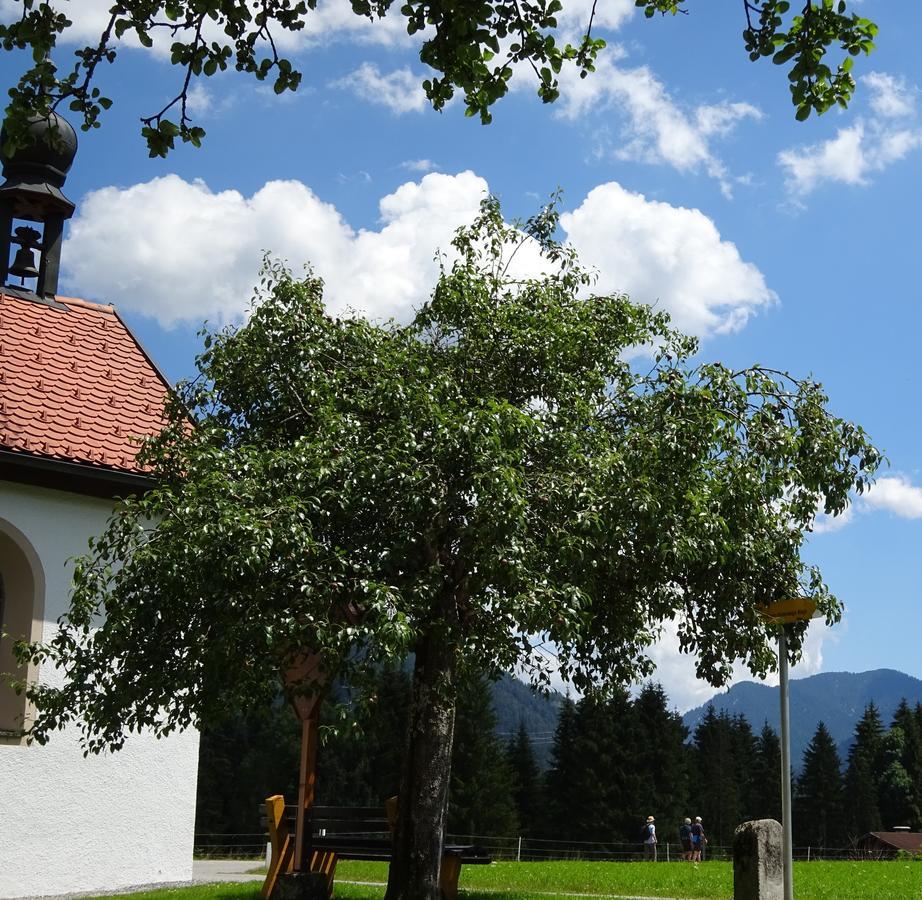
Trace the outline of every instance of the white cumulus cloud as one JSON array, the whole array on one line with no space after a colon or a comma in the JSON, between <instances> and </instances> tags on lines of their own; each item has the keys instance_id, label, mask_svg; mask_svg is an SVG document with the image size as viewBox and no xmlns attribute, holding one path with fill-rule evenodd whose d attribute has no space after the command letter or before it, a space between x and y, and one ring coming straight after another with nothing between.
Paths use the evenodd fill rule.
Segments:
<instances>
[{"instance_id":1,"label":"white cumulus cloud","mask_svg":"<svg viewBox=\"0 0 922 900\"><path fill-rule=\"evenodd\" d=\"M354 13L350 4L335 0L319 0L316 9L309 11L304 29L292 32L276 24L272 29L272 36L278 51L289 53L314 45L322 38L332 37L387 46L403 44L411 47L416 41L406 33L406 22L403 16L393 13L380 20L372 20ZM96 45L109 22L112 0L57 0L52 6L66 14L72 23L61 38L66 45L81 43ZM152 30L153 45L148 52L163 57L170 57L170 45L175 39L167 28ZM22 11L22 0L0 0L0 21L9 22L19 18ZM209 42L227 40L227 36L209 18L203 28L203 37ZM125 46L141 48L133 32L126 32L122 42ZM161 15L157 21L166 21Z\"/></svg>"},{"instance_id":2,"label":"white cumulus cloud","mask_svg":"<svg viewBox=\"0 0 922 900\"><path fill-rule=\"evenodd\" d=\"M380 202L381 228L371 231L352 229L333 206L320 200L306 185L295 181L270 181L250 198L232 190L213 193L203 181L188 182L173 174L124 189L109 187L88 194L80 204L63 252L64 276L69 288L140 311L167 326L181 320L234 319L246 309L264 250L297 266L309 261L325 279L327 305L334 313L350 308L371 316L403 315L427 297L437 271L432 258L437 246L448 246L456 226L473 218L487 183L469 171L455 176L429 174L418 183L407 183Z\"/></svg>"},{"instance_id":3,"label":"white cumulus cloud","mask_svg":"<svg viewBox=\"0 0 922 900\"><path fill-rule=\"evenodd\" d=\"M307 185L294 181L270 181L249 198L234 190L214 192L202 181L187 182L174 174L126 188L106 187L85 196L71 225L62 257L66 289L145 313L167 326L178 321L231 320L245 311L264 249L296 266L309 261L326 281L327 304L334 313L350 308L371 316L404 316L427 299L437 277L436 250L447 250L456 228L472 220L489 186L484 179L469 171L451 175L431 172L417 181L408 181L380 200L378 228L355 230L333 206L320 200ZM582 203L562 216L561 226L586 263L598 269L600 290L628 292L635 299L671 311L678 326L701 336L740 328L753 312L774 299L757 267L742 260L735 246L722 238L713 222L698 210L673 207L609 183L595 188ZM539 266L533 254L526 252L518 256L531 273Z\"/></svg>"},{"instance_id":4,"label":"white cumulus cloud","mask_svg":"<svg viewBox=\"0 0 922 900\"><path fill-rule=\"evenodd\" d=\"M915 105L913 93L904 80L883 72L869 72L862 80L863 84L871 90L870 106L875 114L887 118L900 118L912 115Z\"/></svg>"},{"instance_id":5,"label":"white cumulus cloud","mask_svg":"<svg viewBox=\"0 0 922 900\"><path fill-rule=\"evenodd\" d=\"M854 186L868 185L873 175L883 171L922 145L922 130L911 121L915 111L913 94L903 81L885 73L874 72L868 74L863 81L870 89L871 116L859 119L850 126L838 129L835 136L816 144L783 150L776 159L786 173L786 186L795 202L827 182L837 182Z\"/></svg>"},{"instance_id":6,"label":"white cumulus cloud","mask_svg":"<svg viewBox=\"0 0 922 900\"><path fill-rule=\"evenodd\" d=\"M579 250L583 261L599 270L599 288L605 291L625 290L633 299L669 310L678 328L700 335L738 330L754 312L777 299L756 266L743 260L734 244L723 239L712 220L699 210L652 201L613 182L594 188L578 208L562 216L561 223L570 240Z\"/></svg>"},{"instance_id":7,"label":"white cumulus cloud","mask_svg":"<svg viewBox=\"0 0 922 900\"><path fill-rule=\"evenodd\" d=\"M429 104L421 86L423 76L414 74L407 66L384 74L374 64L364 63L360 67L333 83L334 86L348 90L370 103L384 106L398 114L423 111Z\"/></svg>"},{"instance_id":8,"label":"white cumulus cloud","mask_svg":"<svg viewBox=\"0 0 922 900\"><path fill-rule=\"evenodd\" d=\"M822 514L822 504L818 507L813 532L819 534L835 532L855 522L859 516L866 515L874 511L884 511L905 519L922 519L922 487L914 485L909 478L901 474L894 474L878 478L874 484L862 494L852 498L851 503L841 515L834 517Z\"/></svg>"},{"instance_id":9,"label":"white cumulus cloud","mask_svg":"<svg viewBox=\"0 0 922 900\"><path fill-rule=\"evenodd\" d=\"M561 76L560 116L573 120L583 118L592 111L613 107L621 111L625 118L621 134L624 140L612 151L616 158L668 165L682 172L702 171L718 181L724 193L729 196L732 192L733 178L712 147L713 139L727 136L743 119L761 119L762 113L749 103L727 102L684 109L672 98L665 86L647 66L628 68L617 65L618 52L610 52L598 62L596 73L583 80L573 70L564 70Z\"/></svg>"},{"instance_id":10,"label":"white cumulus cloud","mask_svg":"<svg viewBox=\"0 0 922 900\"><path fill-rule=\"evenodd\" d=\"M901 475L895 475L879 478L863 498L863 503L871 508L885 510L903 518L913 519L922 518L922 488L913 485L908 479Z\"/></svg>"},{"instance_id":11,"label":"white cumulus cloud","mask_svg":"<svg viewBox=\"0 0 922 900\"><path fill-rule=\"evenodd\" d=\"M661 639L647 653L657 667L652 677L663 685L672 706L682 713L701 705L711 699L717 691L708 683L697 678L695 674L695 657L681 652L679 648L678 630L676 622L666 621ZM835 639L835 632L818 619L811 623L803 648L801 661L790 669L790 676L794 678L810 676L821 671L823 664L823 647L826 641ZM741 662L733 666L733 676L727 687L742 681L753 680L752 675ZM778 685L778 673L772 673L762 682L769 685Z\"/></svg>"}]
</instances>

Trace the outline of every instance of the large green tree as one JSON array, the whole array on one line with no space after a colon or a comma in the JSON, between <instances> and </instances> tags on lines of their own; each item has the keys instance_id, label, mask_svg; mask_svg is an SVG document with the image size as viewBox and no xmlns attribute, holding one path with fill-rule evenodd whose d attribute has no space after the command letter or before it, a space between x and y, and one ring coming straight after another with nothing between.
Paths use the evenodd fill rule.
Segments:
<instances>
[{"instance_id":1,"label":"large green tree","mask_svg":"<svg viewBox=\"0 0 922 900\"><path fill-rule=\"evenodd\" d=\"M518 229L504 223L497 201L487 199L475 224L459 231L431 298L408 324L333 317L324 312L321 280L270 266L248 321L207 337L198 379L182 387L167 411L168 425L141 455L156 483L147 495L127 499L76 569L72 604L49 643L25 649L23 655L66 671L67 682L34 684L28 691L38 710L31 737L44 742L53 730L75 722L89 752L118 748L139 727L166 734L275 697L280 677L313 651L350 683L382 662L415 654L390 897L435 897L447 795L458 671L474 663L489 674L518 670L547 685L551 662L536 641L552 642L556 671L585 694L603 695L653 669L646 652L664 619L675 619L681 650L695 654L698 676L721 685L739 659L757 676L776 665L772 631L757 609L766 599L809 592L830 623L839 617L839 604L799 550L819 506L834 514L868 483L880 457L860 428L831 414L820 386L759 367L739 371L691 361L698 344L670 329L667 317L620 295L597 295L572 250L554 241L557 217L551 207ZM516 276L512 267L529 253L540 257L544 275ZM796 660L806 625L791 627L790 652ZM317 680L288 683L288 693L313 690Z\"/></svg>"},{"instance_id":2,"label":"large green tree","mask_svg":"<svg viewBox=\"0 0 922 900\"><path fill-rule=\"evenodd\" d=\"M188 97L194 79L231 68L271 82L277 93L298 89L302 76L291 60L279 55L275 36L309 28L318 0L114 0L97 42L76 49L72 66L59 61L58 43L69 43L69 5L61 0L17 0L22 9L19 19L0 26L0 41L5 50L28 49L32 59L10 94L8 138L15 144L23 140L27 116L63 105L81 115L85 129L98 126L101 113L112 104L99 87L101 67L114 62L127 39L149 47L159 34L171 42L171 62L181 70L175 95L159 110L142 117L142 133L152 155L166 155L176 138L199 145L205 130L191 118ZM457 91L462 93L467 112L489 122L493 103L506 94L515 71L525 68L534 78L539 96L548 103L559 95L558 76L564 65L575 66L583 77L590 73L605 42L593 34L595 3L573 42L562 37L557 18L570 0L493 0L458 4L449 0L407 0L395 11L390 0L350 0L354 14L373 20L400 14L410 35L419 34L419 58L433 73L421 85L435 109L442 109ZM851 70L853 56L871 51L877 27L850 9L855 0L807 0L792 7L788 0L742 0L743 43L752 60L768 57L787 68L798 119L848 101L854 86ZM687 0L634 0L648 17L686 12ZM842 56L831 62L827 56L836 47Z\"/></svg>"}]
</instances>

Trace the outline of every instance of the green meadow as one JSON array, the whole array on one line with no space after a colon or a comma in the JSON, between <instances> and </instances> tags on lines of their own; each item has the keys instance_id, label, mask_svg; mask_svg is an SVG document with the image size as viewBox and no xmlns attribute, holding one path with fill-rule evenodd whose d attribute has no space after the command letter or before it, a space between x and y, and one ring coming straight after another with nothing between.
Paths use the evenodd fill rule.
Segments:
<instances>
[{"instance_id":1,"label":"green meadow","mask_svg":"<svg viewBox=\"0 0 922 900\"><path fill-rule=\"evenodd\" d=\"M666 863L545 862L537 863L498 862L488 866L473 866L462 870L458 900L567 900L588 896L635 898L672 898L676 900L732 900L732 864L717 862L695 865L680 862ZM823 862L795 863L795 893L799 900L922 900L922 862L898 861L886 862ZM342 861L338 866L336 896L349 900L382 900L386 875L386 864ZM219 884L189 888L164 890L129 895L136 900L258 900L258 884Z\"/></svg>"}]
</instances>

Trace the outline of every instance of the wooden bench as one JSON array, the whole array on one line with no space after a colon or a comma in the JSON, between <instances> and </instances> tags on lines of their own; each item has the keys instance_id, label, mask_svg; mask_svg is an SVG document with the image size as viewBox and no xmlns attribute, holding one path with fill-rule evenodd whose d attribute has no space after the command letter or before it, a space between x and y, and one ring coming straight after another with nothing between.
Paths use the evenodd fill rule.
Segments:
<instances>
[{"instance_id":1,"label":"wooden bench","mask_svg":"<svg viewBox=\"0 0 922 900\"><path fill-rule=\"evenodd\" d=\"M313 806L310 811L310 871L324 874L327 878L328 894L332 899L336 862L340 859L390 862L392 853L392 833L396 818L396 798L391 798L384 807L341 807ZM262 900L269 900L280 874L293 871L296 806L286 806L282 795L274 795L265 801L263 819L271 846L270 864L262 890ZM443 900L455 900L461 866L465 864L488 865L492 860L484 849L475 845L446 844L443 848L440 883Z\"/></svg>"}]
</instances>

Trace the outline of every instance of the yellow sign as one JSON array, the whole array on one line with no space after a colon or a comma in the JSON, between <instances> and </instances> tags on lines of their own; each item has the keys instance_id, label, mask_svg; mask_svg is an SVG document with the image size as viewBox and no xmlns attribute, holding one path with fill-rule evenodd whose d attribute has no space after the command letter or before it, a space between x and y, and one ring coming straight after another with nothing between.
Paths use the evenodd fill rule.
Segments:
<instances>
[{"instance_id":1,"label":"yellow sign","mask_svg":"<svg viewBox=\"0 0 922 900\"><path fill-rule=\"evenodd\" d=\"M810 620L816 613L816 602L806 597L796 597L781 600L758 607L759 611L762 615L776 623L782 624Z\"/></svg>"}]
</instances>

